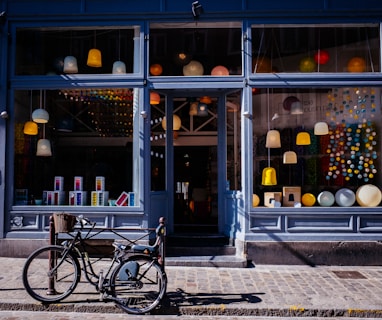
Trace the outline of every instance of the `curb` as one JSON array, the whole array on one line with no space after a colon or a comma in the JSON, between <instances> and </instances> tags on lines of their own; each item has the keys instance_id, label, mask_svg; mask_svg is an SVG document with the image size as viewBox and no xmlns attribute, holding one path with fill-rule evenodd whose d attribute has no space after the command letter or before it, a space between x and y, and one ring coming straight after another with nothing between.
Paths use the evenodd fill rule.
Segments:
<instances>
[{"instance_id":1,"label":"curb","mask_svg":"<svg viewBox=\"0 0 382 320\"><path fill-rule=\"evenodd\" d=\"M323 317L327 318L336 317L378 318L382 318L382 310L333 309L306 309L297 307L286 309L253 308L239 307L226 307L225 304L205 307L201 306L164 306L151 312L152 315L168 315L207 316L255 316L278 317ZM126 313L111 303L106 304L90 302L88 303L80 302L82 303L54 304L45 305L37 303L36 304L10 303L0 303L0 310L5 311L34 311L57 312L97 313L120 314Z\"/></svg>"}]
</instances>

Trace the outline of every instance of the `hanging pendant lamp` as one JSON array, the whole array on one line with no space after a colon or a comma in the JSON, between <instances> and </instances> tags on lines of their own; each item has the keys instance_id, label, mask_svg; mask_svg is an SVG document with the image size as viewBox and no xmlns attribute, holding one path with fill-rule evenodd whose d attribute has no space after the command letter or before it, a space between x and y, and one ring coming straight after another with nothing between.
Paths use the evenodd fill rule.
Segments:
<instances>
[{"instance_id":1,"label":"hanging pendant lamp","mask_svg":"<svg viewBox=\"0 0 382 320\"><path fill-rule=\"evenodd\" d=\"M32 120L37 123L47 123L49 120L49 114L46 110L42 108L42 90L40 90L40 107L39 109L35 109L32 113Z\"/></svg>"},{"instance_id":2,"label":"hanging pendant lamp","mask_svg":"<svg viewBox=\"0 0 382 320\"><path fill-rule=\"evenodd\" d=\"M118 46L118 61L116 61L113 63L112 74L125 74L126 72L126 67L125 63L121 61L120 54L120 42L121 40L120 31L119 29Z\"/></svg>"},{"instance_id":3,"label":"hanging pendant lamp","mask_svg":"<svg viewBox=\"0 0 382 320\"><path fill-rule=\"evenodd\" d=\"M150 92L150 104L153 105L158 105L160 102L160 95L158 93L154 92Z\"/></svg>"},{"instance_id":4,"label":"hanging pendant lamp","mask_svg":"<svg viewBox=\"0 0 382 320\"><path fill-rule=\"evenodd\" d=\"M267 132L266 141L266 148L279 148L281 147L281 143L280 134L278 130L270 130Z\"/></svg>"},{"instance_id":5,"label":"hanging pendant lamp","mask_svg":"<svg viewBox=\"0 0 382 320\"><path fill-rule=\"evenodd\" d=\"M102 61L101 52L100 50L95 48L96 46L96 31L94 31L94 48L90 49L88 53L87 65L91 67L102 67Z\"/></svg>"},{"instance_id":6,"label":"hanging pendant lamp","mask_svg":"<svg viewBox=\"0 0 382 320\"><path fill-rule=\"evenodd\" d=\"M285 151L283 155L283 163L286 164L296 164L297 162L297 154L293 151Z\"/></svg>"},{"instance_id":7,"label":"hanging pendant lamp","mask_svg":"<svg viewBox=\"0 0 382 320\"><path fill-rule=\"evenodd\" d=\"M308 132L300 132L297 134L296 141L296 145L309 145L311 144L311 140L310 135Z\"/></svg>"},{"instance_id":8,"label":"hanging pendant lamp","mask_svg":"<svg viewBox=\"0 0 382 320\"><path fill-rule=\"evenodd\" d=\"M273 185L277 185L277 183L276 170L272 167L267 167L263 169L262 174L262 185L269 186Z\"/></svg>"},{"instance_id":9,"label":"hanging pendant lamp","mask_svg":"<svg viewBox=\"0 0 382 320\"><path fill-rule=\"evenodd\" d=\"M201 117L205 117L208 116L208 107L206 103L199 103L197 109L197 115Z\"/></svg>"},{"instance_id":10,"label":"hanging pendant lamp","mask_svg":"<svg viewBox=\"0 0 382 320\"><path fill-rule=\"evenodd\" d=\"M43 139L39 139L37 143L37 149L36 156L52 156L51 145L49 140L44 138Z\"/></svg>"},{"instance_id":11,"label":"hanging pendant lamp","mask_svg":"<svg viewBox=\"0 0 382 320\"><path fill-rule=\"evenodd\" d=\"M64 73L73 74L78 73L78 68L77 59L73 56L66 56L64 60L64 64L63 71Z\"/></svg>"},{"instance_id":12,"label":"hanging pendant lamp","mask_svg":"<svg viewBox=\"0 0 382 320\"><path fill-rule=\"evenodd\" d=\"M36 122L32 121L27 121L24 125L23 132L24 134L29 135L37 135L38 133L38 126ZM32 118L32 112L33 98L32 100L33 91L31 91L30 94L31 95L30 102L30 115Z\"/></svg>"},{"instance_id":13,"label":"hanging pendant lamp","mask_svg":"<svg viewBox=\"0 0 382 320\"><path fill-rule=\"evenodd\" d=\"M314 134L317 135L325 135L329 134L329 130L328 125L326 122L317 122L314 127Z\"/></svg>"}]
</instances>

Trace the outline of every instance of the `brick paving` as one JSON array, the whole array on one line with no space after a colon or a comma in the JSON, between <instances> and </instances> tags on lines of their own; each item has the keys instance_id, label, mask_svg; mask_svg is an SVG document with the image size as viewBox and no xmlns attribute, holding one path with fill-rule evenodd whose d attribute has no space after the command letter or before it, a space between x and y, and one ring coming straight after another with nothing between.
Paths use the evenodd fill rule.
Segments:
<instances>
[{"instance_id":1,"label":"brick paving","mask_svg":"<svg viewBox=\"0 0 382 320\"><path fill-rule=\"evenodd\" d=\"M167 297L163 303L163 307L155 312L151 319L165 315L180 315L199 316L230 316L230 319L244 319L248 316L270 316L329 317L382 318L382 268L378 266L361 267L355 266L320 266L316 267L304 266L291 266L259 265L251 268L239 268L167 267L168 284ZM15 310L82 312L115 313L116 318L122 312L111 303L98 302L98 296L93 287L84 282L80 283L73 294L61 303L46 307L29 297L22 285L22 269L25 259L17 258L0 258L1 273L0 278L0 310L8 313L9 319L13 319L11 313ZM0 317L5 318L6 313L1 313Z\"/></svg>"}]
</instances>

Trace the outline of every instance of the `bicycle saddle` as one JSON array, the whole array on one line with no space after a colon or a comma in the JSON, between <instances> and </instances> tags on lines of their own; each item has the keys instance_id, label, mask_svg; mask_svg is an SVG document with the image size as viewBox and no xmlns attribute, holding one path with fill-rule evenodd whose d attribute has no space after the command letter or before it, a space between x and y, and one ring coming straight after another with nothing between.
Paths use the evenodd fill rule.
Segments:
<instances>
[{"instance_id":1,"label":"bicycle saddle","mask_svg":"<svg viewBox=\"0 0 382 320\"><path fill-rule=\"evenodd\" d=\"M134 245L130 248L136 253L153 254L157 251L158 247L157 245L150 246L148 245Z\"/></svg>"}]
</instances>

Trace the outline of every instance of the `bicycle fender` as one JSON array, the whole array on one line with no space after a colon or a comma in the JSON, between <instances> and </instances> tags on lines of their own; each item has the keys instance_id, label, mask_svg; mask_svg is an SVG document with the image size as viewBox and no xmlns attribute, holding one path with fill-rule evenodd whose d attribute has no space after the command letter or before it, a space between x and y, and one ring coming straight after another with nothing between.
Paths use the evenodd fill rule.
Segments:
<instances>
[{"instance_id":1,"label":"bicycle fender","mask_svg":"<svg viewBox=\"0 0 382 320\"><path fill-rule=\"evenodd\" d=\"M139 270L139 264L135 261L128 261L122 266L118 274L119 280L125 281L134 279L137 277Z\"/></svg>"}]
</instances>

